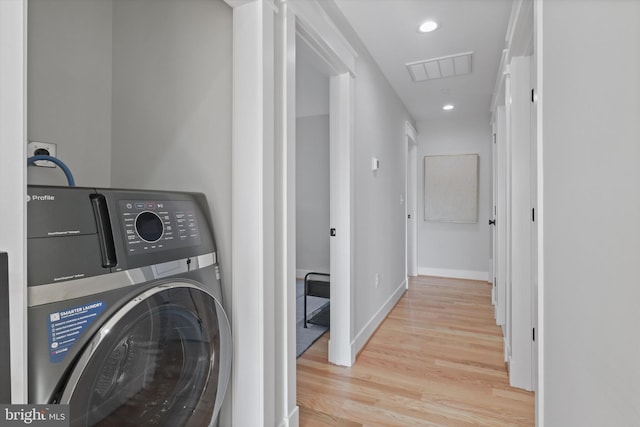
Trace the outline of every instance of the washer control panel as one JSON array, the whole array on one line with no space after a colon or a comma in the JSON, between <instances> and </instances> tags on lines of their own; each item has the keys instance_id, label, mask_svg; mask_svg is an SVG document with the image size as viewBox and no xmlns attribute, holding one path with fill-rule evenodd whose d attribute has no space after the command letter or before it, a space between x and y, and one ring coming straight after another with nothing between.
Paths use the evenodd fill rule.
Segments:
<instances>
[{"instance_id":1,"label":"washer control panel","mask_svg":"<svg viewBox=\"0 0 640 427\"><path fill-rule=\"evenodd\" d=\"M119 204L121 219L127 252L132 255L186 247L200 245L201 241L196 214L196 208L193 202L189 201L145 200L120 200Z\"/></svg>"}]
</instances>

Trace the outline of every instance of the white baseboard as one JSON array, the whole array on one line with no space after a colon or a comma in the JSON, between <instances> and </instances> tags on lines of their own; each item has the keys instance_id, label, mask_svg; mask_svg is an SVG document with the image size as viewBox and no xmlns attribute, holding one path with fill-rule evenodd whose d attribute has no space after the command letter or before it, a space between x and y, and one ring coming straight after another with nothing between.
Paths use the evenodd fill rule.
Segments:
<instances>
[{"instance_id":1,"label":"white baseboard","mask_svg":"<svg viewBox=\"0 0 640 427\"><path fill-rule=\"evenodd\" d=\"M278 427L299 427L299 408L300 407L296 406L295 407L289 415L278 424Z\"/></svg>"},{"instance_id":2,"label":"white baseboard","mask_svg":"<svg viewBox=\"0 0 640 427\"><path fill-rule=\"evenodd\" d=\"M424 267L418 267L418 274L420 275L442 277L451 278L473 280L477 280L491 282L489 279L489 273L485 271L453 270L455 269L443 269Z\"/></svg>"},{"instance_id":3,"label":"white baseboard","mask_svg":"<svg viewBox=\"0 0 640 427\"><path fill-rule=\"evenodd\" d=\"M405 279L378 311L367 323L357 335L351 345L353 358L359 353L379 326L384 320L388 314L407 290L407 281Z\"/></svg>"},{"instance_id":4,"label":"white baseboard","mask_svg":"<svg viewBox=\"0 0 640 427\"><path fill-rule=\"evenodd\" d=\"M321 270L313 270L297 269L296 272L296 278L299 279L304 279L304 278L308 273L312 272L325 273L325 271ZM330 272L326 271L327 274L330 274L328 273Z\"/></svg>"},{"instance_id":5,"label":"white baseboard","mask_svg":"<svg viewBox=\"0 0 640 427\"><path fill-rule=\"evenodd\" d=\"M511 356L510 357L511 352L510 348L506 339L506 337L504 334L504 328L502 328L503 330L503 338L504 360L506 363L510 362Z\"/></svg>"}]
</instances>

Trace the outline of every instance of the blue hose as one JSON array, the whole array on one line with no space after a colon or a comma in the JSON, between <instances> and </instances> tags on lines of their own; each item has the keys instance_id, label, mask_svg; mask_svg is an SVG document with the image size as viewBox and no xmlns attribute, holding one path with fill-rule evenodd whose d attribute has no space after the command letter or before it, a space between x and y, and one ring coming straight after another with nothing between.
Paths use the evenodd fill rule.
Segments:
<instances>
[{"instance_id":1,"label":"blue hose","mask_svg":"<svg viewBox=\"0 0 640 427\"><path fill-rule=\"evenodd\" d=\"M69 187L75 187L75 182L73 176L69 168L60 160L54 157L47 155L35 155L27 159L27 165L30 165L37 161L43 160L50 161L54 163L62 169L66 176L68 183Z\"/></svg>"}]
</instances>

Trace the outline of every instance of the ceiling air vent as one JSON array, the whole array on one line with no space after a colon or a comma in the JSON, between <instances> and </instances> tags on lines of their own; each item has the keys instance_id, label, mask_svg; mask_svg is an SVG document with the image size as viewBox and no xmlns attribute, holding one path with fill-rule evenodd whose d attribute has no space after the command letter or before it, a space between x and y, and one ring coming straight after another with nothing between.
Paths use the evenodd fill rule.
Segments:
<instances>
[{"instance_id":1,"label":"ceiling air vent","mask_svg":"<svg viewBox=\"0 0 640 427\"><path fill-rule=\"evenodd\" d=\"M467 74L471 73L473 52L467 52L463 53L457 54L442 57L419 61L405 64L413 81L418 82Z\"/></svg>"}]
</instances>

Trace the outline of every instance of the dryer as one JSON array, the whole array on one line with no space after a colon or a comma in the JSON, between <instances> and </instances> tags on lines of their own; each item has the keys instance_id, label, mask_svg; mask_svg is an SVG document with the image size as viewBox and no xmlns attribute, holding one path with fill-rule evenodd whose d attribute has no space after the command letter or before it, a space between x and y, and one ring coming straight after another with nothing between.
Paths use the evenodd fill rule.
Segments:
<instances>
[{"instance_id":1,"label":"dryer","mask_svg":"<svg viewBox=\"0 0 640 427\"><path fill-rule=\"evenodd\" d=\"M71 426L143 426L192 427L215 426L230 376L232 351L230 326L223 307L218 258L207 202L203 194L133 190L28 186L28 291L29 403L61 403L70 405Z\"/></svg>"}]
</instances>

